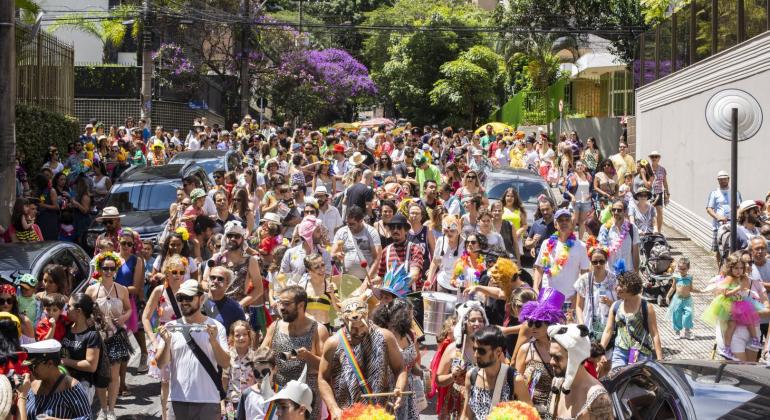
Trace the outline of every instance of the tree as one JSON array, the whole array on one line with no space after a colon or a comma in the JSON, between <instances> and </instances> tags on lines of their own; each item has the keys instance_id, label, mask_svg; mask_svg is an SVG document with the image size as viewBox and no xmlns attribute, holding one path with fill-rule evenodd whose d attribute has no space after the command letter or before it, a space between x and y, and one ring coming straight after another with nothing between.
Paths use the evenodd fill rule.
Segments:
<instances>
[{"instance_id":1,"label":"tree","mask_svg":"<svg viewBox=\"0 0 770 420\"><path fill-rule=\"evenodd\" d=\"M470 127L476 127L480 121L476 121L480 115L487 115L495 102L505 76L504 63L502 57L486 46L475 46L462 53L455 60L444 63L440 68L441 79L436 81L430 95L432 105L445 108L449 116L448 122L459 125L464 124Z\"/></svg>"},{"instance_id":2,"label":"tree","mask_svg":"<svg viewBox=\"0 0 770 420\"><path fill-rule=\"evenodd\" d=\"M141 29L141 23L138 18L139 10L135 4L120 4L111 9L109 15L105 15L104 12L88 12L68 13L60 16L46 29L53 33L63 28L67 28L81 31L92 35L101 40L105 47L118 47L123 44L125 37L129 34L137 40ZM134 20L130 27L123 22ZM106 54L106 48L102 54Z\"/></svg>"}]
</instances>

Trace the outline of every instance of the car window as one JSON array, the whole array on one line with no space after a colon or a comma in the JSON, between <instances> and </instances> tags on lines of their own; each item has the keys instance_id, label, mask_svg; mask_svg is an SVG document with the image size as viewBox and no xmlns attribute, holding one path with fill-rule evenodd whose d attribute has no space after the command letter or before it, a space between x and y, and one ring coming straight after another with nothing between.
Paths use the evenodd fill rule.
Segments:
<instances>
[{"instance_id":1,"label":"car window","mask_svg":"<svg viewBox=\"0 0 770 420\"><path fill-rule=\"evenodd\" d=\"M238 166L240 162L240 157L238 153L232 153L228 155L228 170L230 171L234 171Z\"/></svg>"},{"instance_id":2,"label":"car window","mask_svg":"<svg viewBox=\"0 0 770 420\"><path fill-rule=\"evenodd\" d=\"M617 393L623 414L621 418L634 419L673 420L679 420L683 418L680 411L676 409L676 404L667 387L661 385L657 376L650 375L645 371L636 373L617 389L621 390Z\"/></svg>"},{"instance_id":3,"label":"car window","mask_svg":"<svg viewBox=\"0 0 770 420\"><path fill-rule=\"evenodd\" d=\"M120 213L132 212L138 210L140 206L139 203L140 198L141 186L134 184L123 184L125 185L117 184L110 194L106 206L113 206L117 208Z\"/></svg>"},{"instance_id":4,"label":"car window","mask_svg":"<svg viewBox=\"0 0 770 420\"><path fill-rule=\"evenodd\" d=\"M88 273L83 273L74 256L69 250L61 250L55 254L52 258L43 265L43 268L50 264L55 264L64 266L69 274L69 283L70 291L75 286L81 282ZM42 281L42 270L39 281Z\"/></svg>"},{"instance_id":5,"label":"car window","mask_svg":"<svg viewBox=\"0 0 770 420\"><path fill-rule=\"evenodd\" d=\"M538 203L538 198L541 194L545 194L545 186L538 182L506 181L505 181L493 186L487 192L487 196L491 199L501 199L504 193L509 187L513 187L518 190L520 196L523 203L536 204Z\"/></svg>"},{"instance_id":6,"label":"car window","mask_svg":"<svg viewBox=\"0 0 770 420\"><path fill-rule=\"evenodd\" d=\"M209 177L202 171L195 171L194 176L198 178L201 185L203 185L205 190L208 191L211 187L211 183Z\"/></svg>"},{"instance_id":7,"label":"car window","mask_svg":"<svg viewBox=\"0 0 770 420\"><path fill-rule=\"evenodd\" d=\"M196 165L197 164L203 168L207 173L212 173L221 166L221 163L219 159L207 159L205 160L200 160L196 161Z\"/></svg>"},{"instance_id":8,"label":"car window","mask_svg":"<svg viewBox=\"0 0 770 420\"><path fill-rule=\"evenodd\" d=\"M176 201L176 186L169 183L162 183L160 184L145 184L143 187L143 192L140 204L140 210L168 210L172 202Z\"/></svg>"}]
</instances>

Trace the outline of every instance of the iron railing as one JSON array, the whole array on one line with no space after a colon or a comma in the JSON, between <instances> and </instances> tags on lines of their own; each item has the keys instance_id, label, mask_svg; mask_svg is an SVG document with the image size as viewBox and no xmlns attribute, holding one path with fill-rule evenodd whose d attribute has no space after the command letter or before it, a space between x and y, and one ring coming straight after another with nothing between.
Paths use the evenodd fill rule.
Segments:
<instances>
[{"instance_id":1,"label":"iron railing","mask_svg":"<svg viewBox=\"0 0 770 420\"><path fill-rule=\"evenodd\" d=\"M74 49L54 36L41 30L34 37L29 29L17 24L16 32L17 103L32 105L51 111L57 112L67 115L74 115Z\"/></svg>"}]
</instances>

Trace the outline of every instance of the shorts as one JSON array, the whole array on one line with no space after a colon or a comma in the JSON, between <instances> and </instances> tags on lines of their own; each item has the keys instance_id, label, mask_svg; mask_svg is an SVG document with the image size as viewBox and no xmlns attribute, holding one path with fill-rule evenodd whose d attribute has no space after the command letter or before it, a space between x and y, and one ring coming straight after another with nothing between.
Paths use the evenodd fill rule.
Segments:
<instances>
[{"instance_id":1,"label":"shorts","mask_svg":"<svg viewBox=\"0 0 770 420\"><path fill-rule=\"evenodd\" d=\"M574 211L579 212L586 213L590 212L594 209L593 204L593 203L589 201L590 202L576 202L572 204L573 208Z\"/></svg>"},{"instance_id":2,"label":"shorts","mask_svg":"<svg viewBox=\"0 0 770 420\"><path fill-rule=\"evenodd\" d=\"M612 352L611 363L611 369L615 369L619 367L627 366L630 363L628 362L629 356L629 349L621 349L617 347L614 347ZM636 363L639 363L650 360L655 360L651 355L646 355L640 352L638 354Z\"/></svg>"},{"instance_id":3,"label":"shorts","mask_svg":"<svg viewBox=\"0 0 770 420\"><path fill-rule=\"evenodd\" d=\"M167 417L168 420L184 419L185 420L209 420L222 418L221 417L220 403L195 403L171 401L168 408Z\"/></svg>"},{"instance_id":4,"label":"shorts","mask_svg":"<svg viewBox=\"0 0 770 420\"><path fill-rule=\"evenodd\" d=\"M751 340L748 327L739 325L737 325L734 331L730 345L731 350L734 354L741 353L745 353L747 350L746 346ZM720 323L717 323L715 329L717 346L721 346L723 341L723 336ZM757 336L759 336L760 332L758 327Z\"/></svg>"},{"instance_id":5,"label":"shorts","mask_svg":"<svg viewBox=\"0 0 770 420\"><path fill-rule=\"evenodd\" d=\"M662 193L655 193L657 194L652 194L652 196L650 202L654 207L662 207L664 204L664 194Z\"/></svg>"}]
</instances>

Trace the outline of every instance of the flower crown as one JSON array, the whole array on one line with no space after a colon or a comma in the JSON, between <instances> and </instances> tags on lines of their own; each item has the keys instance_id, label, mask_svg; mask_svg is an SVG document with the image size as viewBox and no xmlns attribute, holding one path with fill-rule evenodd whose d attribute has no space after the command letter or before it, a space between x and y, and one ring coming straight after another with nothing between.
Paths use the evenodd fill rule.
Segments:
<instances>
[{"instance_id":1,"label":"flower crown","mask_svg":"<svg viewBox=\"0 0 770 420\"><path fill-rule=\"evenodd\" d=\"M105 260L109 259L115 262L116 267L120 267L124 262L122 258L117 254L111 251L105 251L107 252L102 252L95 257L95 266L97 271L101 273L101 266Z\"/></svg>"},{"instance_id":2,"label":"flower crown","mask_svg":"<svg viewBox=\"0 0 770 420\"><path fill-rule=\"evenodd\" d=\"M181 236L182 240L187 241L189 240L189 232L185 227L179 226L175 231L175 233L179 234Z\"/></svg>"},{"instance_id":3,"label":"flower crown","mask_svg":"<svg viewBox=\"0 0 770 420\"><path fill-rule=\"evenodd\" d=\"M590 235L585 242L587 251L589 257L596 251L600 251L607 256L609 255L609 249L601 244L593 235Z\"/></svg>"}]
</instances>

